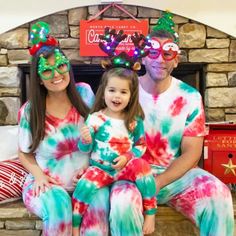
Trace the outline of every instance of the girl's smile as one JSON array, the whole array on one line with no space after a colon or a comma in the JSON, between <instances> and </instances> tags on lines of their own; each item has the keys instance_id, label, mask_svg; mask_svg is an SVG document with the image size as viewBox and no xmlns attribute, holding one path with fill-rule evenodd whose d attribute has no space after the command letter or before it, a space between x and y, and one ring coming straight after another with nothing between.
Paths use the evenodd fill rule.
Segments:
<instances>
[{"instance_id":1,"label":"girl's smile","mask_svg":"<svg viewBox=\"0 0 236 236\"><path fill-rule=\"evenodd\" d=\"M107 106L106 111L112 117L117 118L121 118L123 114L124 110L127 106L129 102L130 98L130 85L128 80L121 78L117 77L114 77L110 78L107 85L105 89L104 97L106 106Z\"/></svg>"}]
</instances>

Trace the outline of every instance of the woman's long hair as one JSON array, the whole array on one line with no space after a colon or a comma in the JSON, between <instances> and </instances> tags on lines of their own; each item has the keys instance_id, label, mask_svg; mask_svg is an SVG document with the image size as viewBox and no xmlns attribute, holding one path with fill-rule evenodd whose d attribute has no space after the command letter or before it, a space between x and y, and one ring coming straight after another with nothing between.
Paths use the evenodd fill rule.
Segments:
<instances>
[{"instance_id":1,"label":"woman's long hair","mask_svg":"<svg viewBox=\"0 0 236 236\"><path fill-rule=\"evenodd\" d=\"M47 90L44 85L41 84L41 79L38 73L38 64L40 55L43 55L44 58L48 58L54 54L54 50L57 49L64 55L60 48L52 46L44 46L33 56L32 61L30 73L30 87L29 94L30 116L30 121L29 121L32 134L32 145L30 146L31 152L34 152L38 146L40 142L44 137L45 133L45 126L46 102ZM70 74L70 81L67 87L67 94L71 103L82 116L86 117L89 111L88 107L85 104L76 89L72 68L70 66L69 76Z\"/></svg>"},{"instance_id":2,"label":"woman's long hair","mask_svg":"<svg viewBox=\"0 0 236 236\"><path fill-rule=\"evenodd\" d=\"M131 131L131 129L130 125L135 119L138 116L144 119L144 113L139 102L139 86L138 77L137 73L132 70L124 68L118 67L120 68L113 68L105 72L104 73L101 79L99 87L96 94L95 102L91 110L91 113L99 111L106 108L106 106L104 98L104 92L110 78L115 77L129 81L129 87L131 95L130 96L130 100L126 108L125 109L125 117L124 119L127 129Z\"/></svg>"}]
</instances>

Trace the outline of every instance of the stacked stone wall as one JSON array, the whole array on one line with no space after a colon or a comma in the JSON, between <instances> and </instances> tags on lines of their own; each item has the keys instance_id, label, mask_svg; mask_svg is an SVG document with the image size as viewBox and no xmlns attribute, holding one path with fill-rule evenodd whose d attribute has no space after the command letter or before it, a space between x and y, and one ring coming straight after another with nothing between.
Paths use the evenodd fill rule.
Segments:
<instances>
[{"instance_id":1,"label":"stacked stone wall","mask_svg":"<svg viewBox=\"0 0 236 236\"><path fill-rule=\"evenodd\" d=\"M202 24L180 16L174 15L174 20L176 23L176 29L179 33L181 53L181 62L201 62L206 63L205 69L206 75L204 82L206 86L204 99L207 121L232 121L236 122L236 39L231 36ZM17 112L20 106L20 80L21 72L18 67L18 64L29 63L30 59L28 52L28 46L29 30L31 25L35 21L23 25L6 33L0 34L0 125L17 124ZM42 20L48 22L51 26L52 34L59 39L60 45L66 54L72 62L91 64L96 64L100 62L100 57L81 57L79 53L79 42L80 36L79 31L81 19L89 19L95 15L103 6L97 6L81 7L56 13L36 20ZM139 19L147 19L151 28L156 24L161 12L158 10L136 6L123 5L124 8ZM118 20L127 18L127 15L115 8L111 8L98 18L103 19L111 19Z\"/></svg>"}]
</instances>

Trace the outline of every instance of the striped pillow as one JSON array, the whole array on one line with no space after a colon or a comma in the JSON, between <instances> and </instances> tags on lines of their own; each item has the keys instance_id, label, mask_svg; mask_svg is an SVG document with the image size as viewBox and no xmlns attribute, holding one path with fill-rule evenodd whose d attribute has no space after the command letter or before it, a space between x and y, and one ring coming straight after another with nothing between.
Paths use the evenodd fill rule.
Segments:
<instances>
[{"instance_id":1,"label":"striped pillow","mask_svg":"<svg viewBox=\"0 0 236 236\"><path fill-rule=\"evenodd\" d=\"M3 203L15 200L21 198L22 192L22 187L24 183L24 181L28 173L25 169L20 162L18 158L13 160L8 160L0 162L0 203Z\"/></svg>"}]
</instances>

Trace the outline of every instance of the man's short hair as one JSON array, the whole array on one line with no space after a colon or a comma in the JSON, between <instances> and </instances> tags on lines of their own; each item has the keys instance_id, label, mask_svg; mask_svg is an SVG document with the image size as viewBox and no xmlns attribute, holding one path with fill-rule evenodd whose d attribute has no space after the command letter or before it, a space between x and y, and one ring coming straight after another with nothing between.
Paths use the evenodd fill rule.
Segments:
<instances>
[{"instance_id":1,"label":"man's short hair","mask_svg":"<svg viewBox=\"0 0 236 236\"><path fill-rule=\"evenodd\" d=\"M159 38L164 38L173 39L171 40L175 41L175 36L169 32L165 30L158 30L156 31L151 31L149 35L150 38L156 37Z\"/></svg>"}]
</instances>

